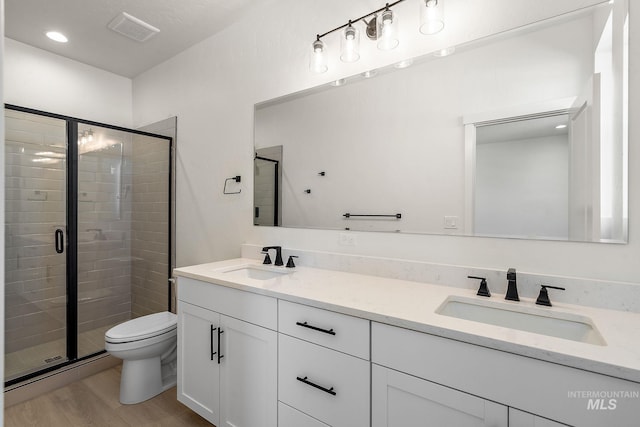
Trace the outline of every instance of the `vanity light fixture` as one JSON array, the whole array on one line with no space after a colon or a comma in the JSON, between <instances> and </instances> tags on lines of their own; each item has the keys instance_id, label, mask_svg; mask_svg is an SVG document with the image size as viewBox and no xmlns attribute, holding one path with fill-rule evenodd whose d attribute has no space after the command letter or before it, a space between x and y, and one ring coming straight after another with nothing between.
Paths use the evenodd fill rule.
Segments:
<instances>
[{"instance_id":1,"label":"vanity light fixture","mask_svg":"<svg viewBox=\"0 0 640 427\"><path fill-rule=\"evenodd\" d=\"M359 32L356 28L351 25L351 21L350 20L348 26L344 28L343 33L341 39L341 54L340 59L344 62L353 62L357 61L360 57L359 52L359 43L360 37Z\"/></svg>"},{"instance_id":2,"label":"vanity light fixture","mask_svg":"<svg viewBox=\"0 0 640 427\"><path fill-rule=\"evenodd\" d=\"M68 38L63 34L59 32L55 31L50 31L46 33L47 37L52 40L61 43L66 43L68 42Z\"/></svg>"},{"instance_id":3,"label":"vanity light fixture","mask_svg":"<svg viewBox=\"0 0 640 427\"><path fill-rule=\"evenodd\" d=\"M398 20L397 15L391 8L406 0L397 0L380 8L355 19L350 19L347 23L321 34L317 34L310 53L309 66L310 70L315 73L323 73L328 70L327 61L327 48L322 38L341 29L341 50L340 59L344 62L356 62L360 57L359 50L360 32L354 25L361 21L365 24L365 33L370 40L377 41L377 47L381 50L391 50L399 46L398 31ZM442 4L444 0L420 0L421 8L425 9L424 16L421 20L420 31L425 34L434 34L442 30L444 26Z\"/></svg>"},{"instance_id":4,"label":"vanity light fixture","mask_svg":"<svg viewBox=\"0 0 640 427\"><path fill-rule=\"evenodd\" d=\"M420 32L427 35L432 35L441 31L444 27L444 21L443 0L420 0L421 3L420 8L420 15L421 19Z\"/></svg>"},{"instance_id":5,"label":"vanity light fixture","mask_svg":"<svg viewBox=\"0 0 640 427\"><path fill-rule=\"evenodd\" d=\"M327 71L327 61L326 48L324 42L321 41L319 35L317 40L312 43L312 49L309 66L310 70L315 73L323 73Z\"/></svg>"},{"instance_id":6,"label":"vanity light fixture","mask_svg":"<svg viewBox=\"0 0 640 427\"><path fill-rule=\"evenodd\" d=\"M92 142L94 139L94 135L93 131L90 129L85 131L83 131L80 135L79 133L78 145L84 145L88 142Z\"/></svg>"},{"instance_id":7,"label":"vanity light fixture","mask_svg":"<svg viewBox=\"0 0 640 427\"><path fill-rule=\"evenodd\" d=\"M398 46L399 42L397 35L397 19L392 10L390 10L387 3L387 7L380 16L380 33L377 47L381 50L391 50Z\"/></svg>"}]
</instances>

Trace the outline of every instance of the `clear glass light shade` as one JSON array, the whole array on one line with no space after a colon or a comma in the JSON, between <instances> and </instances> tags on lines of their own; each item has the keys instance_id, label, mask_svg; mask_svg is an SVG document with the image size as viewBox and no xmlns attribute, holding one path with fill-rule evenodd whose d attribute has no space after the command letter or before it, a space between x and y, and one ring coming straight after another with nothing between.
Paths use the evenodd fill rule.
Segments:
<instances>
[{"instance_id":1,"label":"clear glass light shade","mask_svg":"<svg viewBox=\"0 0 640 427\"><path fill-rule=\"evenodd\" d=\"M350 25L345 27L342 33L341 42L341 52L340 59L344 62L354 62L360 59L359 50L360 34L358 30Z\"/></svg>"},{"instance_id":2,"label":"clear glass light shade","mask_svg":"<svg viewBox=\"0 0 640 427\"><path fill-rule=\"evenodd\" d=\"M397 18L392 11L387 9L388 10L383 11L379 18L379 36L377 45L380 50L391 50L399 45L397 26L398 27Z\"/></svg>"},{"instance_id":3,"label":"clear glass light shade","mask_svg":"<svg viewBox=\"0 0 640 427\"><path fill-rule=\"evenodd\" d=\"M321 40L317 40L312 43L312 49L310 53L309 66L311 72L318 73L323 73L327 71L327 57L325 44Z\"/></svg>"},{"instance_id":4,"label":"clear glass light shade","mask_svg":"<svg viewBox=\"0 0 640 427\"><path fill-rule=\"evenodd\" d=\"M421 0L420 7L421 5L421 19L420 32L427 35L435 34L441 31L444 27L444 21L443 0Z\"/></svg>"}]
</instances>

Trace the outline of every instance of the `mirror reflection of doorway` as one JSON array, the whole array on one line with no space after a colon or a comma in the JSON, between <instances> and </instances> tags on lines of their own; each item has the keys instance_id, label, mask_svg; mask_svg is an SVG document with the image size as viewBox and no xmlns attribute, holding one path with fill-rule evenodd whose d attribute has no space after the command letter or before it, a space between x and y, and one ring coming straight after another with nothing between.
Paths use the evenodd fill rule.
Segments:
<instances>
[{"instance_id":1,"label":"mirror reflection of doorway","mask_svg":"<svg viewBox=\"0 0 640 427\"><path fill-rule=\"evenodd\" d=\"M552 239L567 239L569 235L569 135L569 114L557 114L476 126L476 159L474 229L477 234L499 236L542 237Z\"/></svg>"},{"instance_id":2,"label":"mirror reflection of doorway","mask_svg":"<svg viewBox=\"0 0 640 427\"><path fill-rule=\"evenodd\" d=\"M281 223L281 188L282 166L282 146L275 146L273 147L261 148L256 150L254 160L254 225L271 226L279 226Z\"/></svg>"}]
</instances>

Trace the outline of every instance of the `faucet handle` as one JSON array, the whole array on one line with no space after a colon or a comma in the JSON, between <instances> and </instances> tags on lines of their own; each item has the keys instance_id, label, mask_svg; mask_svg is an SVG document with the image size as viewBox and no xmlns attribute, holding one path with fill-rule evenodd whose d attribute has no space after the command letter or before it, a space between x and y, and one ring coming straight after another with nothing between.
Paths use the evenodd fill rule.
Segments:
<instances>
[{"instance_id":1,"label":"faucet handle","mask_svg":"<svg viewBox=\"0 0 640 427\"><path fill-rule=\"evenodd\" d=\"M263 263L263 264L268 265L268 264L272 264L271 258L270 257L268 251L263 250L261 253L266 255L265 256Z\"/></svg>"},{"instance_id":2,"label":"faucet handle","mask_svg":"<svg viewBox=\"0 0 640 427\"><path fill-rule=\"evenodd\" d=\"M563 287L559 287L548 285L541 285L541 287L539 295L536 301L536 304L541 305L547 306L551 307L552 305L549 299L547 288L561 290L567 290Z\"/></svg>"},{"instance_id":3,"label":"faucet handle","mask_svg":"<svg viewBox=\"0 0 640 427\"><path fill-rule=\"evenodd\" d=\"M480 286L477 292L478 297L479 296L490 297L491 295L489 290L487 284L486 278L473 276L467 276L468 278L481 280L480 285Z\"/></svg>"},{"instance_id":4,"label":"faucet handle","mask_svg":"<svg viewBox=\"0 0 640 427\"><path fill-rule=\"evenodd\" d=\"M298 256L290 255L287 262L286 267L289 268L294 268L295 266L293 259L294 258L298 258Z\"/></svg>"}]
</instances>

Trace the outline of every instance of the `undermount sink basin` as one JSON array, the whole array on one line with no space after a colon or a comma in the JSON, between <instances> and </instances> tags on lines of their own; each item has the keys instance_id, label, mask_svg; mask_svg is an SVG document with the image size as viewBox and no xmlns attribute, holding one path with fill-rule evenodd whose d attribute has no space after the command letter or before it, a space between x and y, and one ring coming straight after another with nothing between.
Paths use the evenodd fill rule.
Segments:
<instances>
[{"instance_id":1,"label":"undermount sink basin","mask_svg":"<svg viewBox=\"0 0 640 427\"><path fill-rule=\"evenodd\" d=\"M576 314L534 307L520 306L514 304L454 296L450 296L436 310L437 314L534 333L602 346L607 344L589 317Z\"/></svg>"},{"instance_id":2,"label":"undermount sink basin","mask_svg":"<svg viewBox=\"0 0 640 427\"><path fill-rule=\"evenodd\" d=\"M270 267L254 265L249 266L242 266L224 271L225 274L240 278L248 278L256 280L267 280L283 276L291 272L282 267Z\"/></svg>"}]
</instances>

